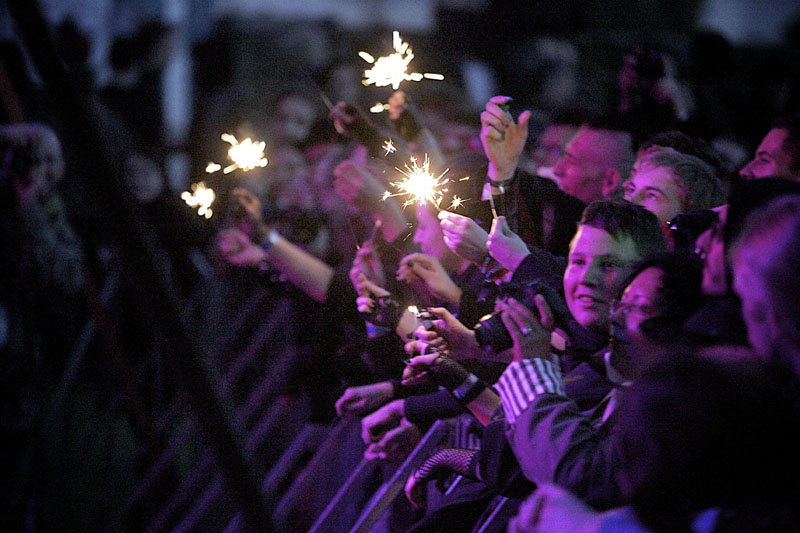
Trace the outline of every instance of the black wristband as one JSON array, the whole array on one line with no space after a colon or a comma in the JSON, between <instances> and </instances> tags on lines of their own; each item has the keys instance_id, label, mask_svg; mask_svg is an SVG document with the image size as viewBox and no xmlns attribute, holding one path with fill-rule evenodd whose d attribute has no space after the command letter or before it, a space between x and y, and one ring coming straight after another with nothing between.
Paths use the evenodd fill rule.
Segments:
<instances>
[{"instance_id":1,"label":"black wristband","mask_svg":"<svg viewBox=\"0 0 800 533\"><path fill-rule=\"evenodd\" d=\"M461 405L465 406L478 397L482 391L486 389L487 385L474 374L470 374L465 381L455 389L450 392L453 396Z\"/></svg>"}]
</instances>

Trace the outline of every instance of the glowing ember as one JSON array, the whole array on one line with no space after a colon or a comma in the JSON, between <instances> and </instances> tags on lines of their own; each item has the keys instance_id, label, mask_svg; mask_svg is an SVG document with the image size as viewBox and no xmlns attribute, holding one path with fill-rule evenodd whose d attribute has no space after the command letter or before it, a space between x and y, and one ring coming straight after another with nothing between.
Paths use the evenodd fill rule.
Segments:
<instances>
[{"instance_id":1,"label":"glowing ember","mask_svg":"<svg viewBox=\"0 0 800 533\"><path fill-rule=\"evenodd\" d=\"M408 44L402 41L398 31L393 31L393 47L395 52L387 56L380 57L376 61L373 56L365 52L359 52L360 57L374 66L364 72L365 79L361 82L365 85L373 84L377 87L391 85L396 91L402 81L420 81L424 78L440 80L444 79L442 75L429 73L424 74L407 72L409 64L413 60L414 55Z\"/></svg>"},{"instance_id":2,"label":"glowing ember","mask_svg":"<svg viewBox=\"0 0 800 533\"><path fill-rule=\"evenodd\" d=\"M454 195L450 205L448 209L458 209L466 200L462 199L457 195Z\"/></svg>"},{"instance_id":3,"label":"glowing ember","mask_svg":"<svg viewBox=\"0 0 800 533\"><path fill-rule=\"evenodd\" d=\"M231 145L228 151L228 157L233 163L222 170L225 175L237 169L248 171L260 167L264 167L268 164L268 160L264 155L265 142L253 142L249 137L240 142L232 135L224 132L220 138ZM206 172L211 173L219 171L222 167L219 164L211 162L206 166Z\"/></svg>"},{"instance_id":4,"label":"glowing ember","mask_svg":"<svg viewBox=\"0 0 800 533\"><path fill-rule=\"evenodd\" d=\"M381 148L386 151L385 156L388 156L388 154L393 153L397 151L397 149L393 144L392 140L388 139Z\"/></svg>"},{"instance_id":5,"label":"glowing ember","mask_svg":"<svg viewBox=\"0 0 800 533\"><path fill-rule=\"evenodd\" d=\"M191 186L192 192L185 191L181 194L181 198L191 207L198 209L198 215L203 216L207 219L211 218L213 213L210 207L216 198L213 189L207 188L204 182L199 182Z\"/></svg>"},{"instance_id":6,"label":"glowing ember","mask_svg":"<svg viewBox=\"0 0 800 533\"><path fill-rule=\"evenodd\" d=\"M399 192L392 194L384 194L384 198L405 195L409 198L404 202L403 207L416 203L420 204L429 203L438 209L443 196L442 187L447 184L450 180L443 178L449 169L447 169L437 177L430 172L430 162L426 153L423 165L419 167L416 158L411 157L411 166L405 164L405 169L396 169L406 177L398 182L391 183Z\"/></svg>"}]
</instances>

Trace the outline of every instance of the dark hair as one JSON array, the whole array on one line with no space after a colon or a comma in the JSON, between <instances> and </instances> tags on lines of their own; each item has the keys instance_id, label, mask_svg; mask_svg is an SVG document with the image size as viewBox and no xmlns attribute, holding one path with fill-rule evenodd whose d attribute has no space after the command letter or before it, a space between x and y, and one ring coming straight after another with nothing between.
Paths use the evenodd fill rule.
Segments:
<instances>
[{"instance_id":1,"label":"dark hair","mask_svg":"<svg viewBox=\"0 0 800 533\"><path fill-rule=\"evenodd\" d=\"M787 136L782 145L782 150L788 154L790 158L790 162L789 167L792 172L800 172L800 114L794 114L776 118L773 122L772 129L783 129L787 130Z\"/></svg>"},{"instance_id":2,"label":"dark hair","mask_svg":"<svg viewBox=\"0 0 800 533\"><path fill-rule=\"evenodd\" d=\"M790 194L800 194L800 183L780 178L763 178L755 180L745 180L738 184L729 196L727 217L723 233L724 242L727 248L744 228L748 215L777 197Z\"/></svg>"},{"instance_id":3,"label":"dark hair","mask_svg":"<svg viewBox=\"0 0 800 533\"><path fill-rule=\"evenodd\" d=\"M641 206L622 201L597 201L588 205L583 213L579 226L585 225L604 230L618 240L629 237L633 240L637 250L642 258L666 251L666 242L659 221L655 215Z\"/></svg>"},{"instance_id":4,"label":"dark hair","mask_svg":"<svg viewBox=\"0 0 800 533\"><path fill-rule=\"evenodd\" d=\"M666 308L659 318L681 323L688 319L702 304L704 297L701 290L703 264L701 259L695 254L683 252L666 252L646 258L635 265L633 272L629 275L622 287L627 287L640 273L649 268L657 268L663 272L660 295L664 302Z\"/></svg>"},{"instance_id":5,"label":"dark hair","mask_svg":"<svg viewBox=\"0 0 800 533\"><path fill-rule=\"evenodd\" d=\"M614 434L619 450L622 470L621 489L642 523L654 531L687 532L692 515L701 510L716 507L738 508L790 500L797 495L797 457L796 416L792 404L768 377L760 365L752 361L703 359L684 348L667 354L648 368L626 391L620 402Z\"/></svg>"}]
</instances>

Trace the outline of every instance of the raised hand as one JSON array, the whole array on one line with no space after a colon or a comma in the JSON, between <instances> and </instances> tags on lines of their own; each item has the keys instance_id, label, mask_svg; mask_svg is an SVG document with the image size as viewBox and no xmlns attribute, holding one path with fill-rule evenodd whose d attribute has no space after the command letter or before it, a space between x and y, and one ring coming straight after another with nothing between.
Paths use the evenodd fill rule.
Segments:
<instances>
[{"instance_id":1,"label":"raised hand","mask_svg":"<svg viewBox=\"0 0 800 533\"><path fill-rule=\"evenodd\" d=\"M515 362L523 359L538 358L550 359L553 357L551 349L551 335L555 327L555 320L548 304L542 294L537 294L534 298L539 318L523 304L512 298L505 300L498 300L495 308L501 312L501 318L513 341L513 354Z\"/></svg>"},{"instance_id":2,"label":"raised hand","mask_svg":"<svg viewBox=\"0 0 800 533\"><path fill-rule=\"evenodd\" d=\"M267 236L269 232L269 227L264 223L260 199L248 190L241 188L234 188L231 194L231 208L237 228L244 233L252 240L257 243L263 241Z\"/></svg>"},{"instance_id":3,"label":"raised hand","mask_svg":"<svg viewBox=\"0 0 800 533\"><path fill-rule=\"evenodd\" d=\"M365 168L355 164L350 160L344 160L334 170L334 189L337 195L350 204L364 211L372 212L380 201L384 188L376 178Z\"/></svg>"},{"instance_id":4,"label":"raised hand","mask_svg":"<svg viewBox=\"0 0 800 533\"><path fill-rule=\"evenodd\" d=\"M486 155L489 160L487 175L491 181L501 182L512 177L525 144L528 134L528 122L531 115L530 111L525 111L520 114L516 123L511 114L501 106L506 106L512 99L505 96L495 96L490 99L481 115L481 130L480 137Z\"/></svg>"}]
</instances>

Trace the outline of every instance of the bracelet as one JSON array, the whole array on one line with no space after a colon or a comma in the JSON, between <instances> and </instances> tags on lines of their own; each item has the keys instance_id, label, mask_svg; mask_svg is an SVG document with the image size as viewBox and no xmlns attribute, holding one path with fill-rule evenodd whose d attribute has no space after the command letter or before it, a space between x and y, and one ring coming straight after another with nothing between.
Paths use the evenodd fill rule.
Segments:
<instances>
[{"instance_id":1,"label":"bracelet","mask_svg":"<svg viewBox=\"0 0 800 533\"><path fill-rule=\"evenodd\" d=\"M498 181L493 180L487 176L486 181L493 187L501 189L506 186L513 182L516 177L516 172L509 178L504 180Z\"/></svg>"},{"instance_id":2,"label":"bracelet","mask_svg":"<svg viewBox=\"0 0 800 533\"><path fill-rule=\"evenodd\" d=\"M470 373L464 381L455 389L450 392L458 402L465 406L475 399L487 386L478 377L471 373Z\"/></svg>"},{"instance_id":3,"label":"bracelet","mask_svg":"<svg viewBox=\"0 0 800 533\"><path fill-rule=\"evenodd\" d=\"M273 229L271 229L267 239L263 242L258 245L265 253L269 251L273 245L277 242L280 237L279 233ZM257 268L261 274L265 274L270 268L270 263L266 257L259 261Z\"/></svg>"},{"instance_id":4,"label":"bracelet","mask_svg":"<svg viewBox=\"0 0 800 533\"><path fill-rule=\"evenodd\" d=\"M268 252L272 247L280 238L280 234L272 228L269 233L268 237L265 241L261 242L259 246L261 247L263 251Z\"/></svg>"}]
</instances>

